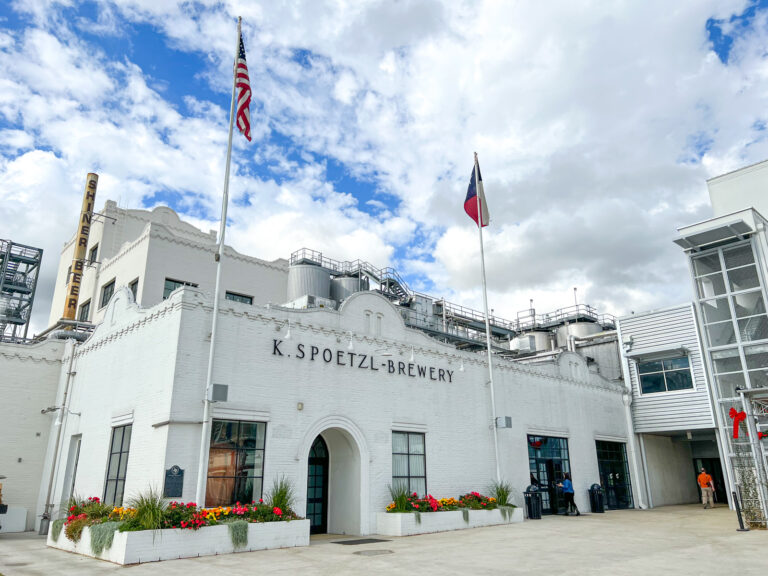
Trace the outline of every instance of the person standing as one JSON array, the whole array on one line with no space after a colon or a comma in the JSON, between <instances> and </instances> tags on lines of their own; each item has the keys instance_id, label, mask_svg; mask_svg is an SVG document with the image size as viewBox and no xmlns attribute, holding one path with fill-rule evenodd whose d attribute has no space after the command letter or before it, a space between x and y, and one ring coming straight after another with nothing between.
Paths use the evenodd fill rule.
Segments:
<instances>
[{"instance_id":1,"label":"person standing","mask_svg":"<svg viewBox=\"0 0 768 576\"><path fill-rule=\"evenodd\" d=\"M705 468L701 467L701 473L697 476L697 481L701 490L703 509L714 508L713 494L714 488L711 475L707 474Z\"/></svg>"},{"instance_id":2,"label":"person standing","mask_svg":"<svg viewBox=\"0 0 768 576\"><path fill-rule=\"evenodd\" d=\"M575 511L576 516L580 516L580 512L577 507L574 500L575 495L572 482L568 473L565 473L563 481L557 485L562 488L565 499L566 507L565 515L569 515L572 506Z\"/></svg>"}]
</instances>

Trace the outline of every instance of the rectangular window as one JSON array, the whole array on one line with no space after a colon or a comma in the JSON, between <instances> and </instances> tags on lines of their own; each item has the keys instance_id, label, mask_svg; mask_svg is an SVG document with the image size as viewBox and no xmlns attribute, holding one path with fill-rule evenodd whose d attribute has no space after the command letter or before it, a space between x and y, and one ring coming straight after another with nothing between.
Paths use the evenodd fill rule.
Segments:
<instances>
[{"instance_id":1,"label":"rectangular window","mask_svg":"<svg viewBox=\"0 0 768 576\"><path fill-rule=\"evenodd\" d=\"M395 489L404 488L410 493L416 492L421 497L427 495L425 456L425 434L408 432L393 432L392 437L392 485Z\"/></svg>"},{"instance_id":2,"label":"rectangular window","mask_svg":"<svg viewBox=\"0 0 768 576\"><path fill-rule=\"evenodd\" d=\"M637 367L639 374L642 394L649 394L661 392L685 390L694 388L688 356L645 362L638 362Z\"/></svg>"},{"instance_id":3,"label":"rectangular window","mask_svg":"<svg viewBox=\"0 0 768 576\"><path fill-rule=\"evenodd\" d=\"M98 244L95 244L91 249L89 253L89 262L94 264L97 260L98 252Z\"/></svg>"},{"instance_id":4,"label":"rectangular window","mask_svg":"<svg viewBox=\"0 0 768 576\"><path fill-rule=\"evenodd\" d=\"M125 483L127 466L132 430L132 425L127 425L113 428L108 463L107 476L103 500L105 504L109 505L118 506L122 506Z\"/></svg>"},{"instance_id":5,"label":"rectangular window","mask_svg":"<svg viewBox=\"0 0 768 576\"><path fill-rule=\"evenodd\" d=\"M102 287L101 299L100 304L100 308L102 308L108 304L111 298L114 293L115 285L115 278Z\"/></svg>"},{"instance_id":6,"label":"rectangular window","mask_svg":"<svg viewBox=\"0 0 768 576\"><path fill-rule=\"evenodd\" d=\"M163 300L167 299L173 291L182 286L198 287L198 284L190 282L182 281L166 278L164 283Z\"/></svg>"},{"instance_id":7,"label":"rectangular window","mask_svg":"<svg viewBox=\"0 0 768 576\"><path fill-rule=\"evenodd\" d=\"M133 295L134 301L134 303L137 299L138 288L139 282L139 278L135 278L129 285L129 288Z\"/></svg>"},{"instance_id":8,"label":"rectangular window","mask_svg":"<svg viewBox=\"0 0 768 576\"><path fill-rule=\"evenodd\" d=\"M91 302L92 301L88 300L81 305L79 311L78 320L81 322L88 322L89 320Z\"/></svg>"},{"instance_id":9,"label":"rectangular window","mask_svg":"<svg viewBox=\"0 0 768 576\"><path fill-rule=\"evenodd\" d=\"M253 303L253 299L251 296L243 295L227 291L225 294L226 301L227 300L239 302L250 305L254 304Z\"/></svg>"},{"instance_id":10,"label":"rectangular window","mask_svg":"<svg viewBox=\"0 0 768 576\"><path fill-rule=\"evenodd\" d=\"M211 507L232 505L237 502L246 503L259 499L262 495L266 424L262 422L233 421L228 420L214 420L212 424L205 506Z\"/></svg>"}]
</instances>

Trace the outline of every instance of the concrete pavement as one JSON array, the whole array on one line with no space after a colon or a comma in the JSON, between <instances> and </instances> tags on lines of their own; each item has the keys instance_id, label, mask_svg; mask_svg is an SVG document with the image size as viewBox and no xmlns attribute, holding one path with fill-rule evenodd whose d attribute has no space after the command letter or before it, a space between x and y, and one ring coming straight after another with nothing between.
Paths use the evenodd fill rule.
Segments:
<instances>
[{"instance_id":1,"label":"concrete pavement","mask_svg":"<svg viewBox=\"0 0 768 576\"><path fill-rule=\"evenodd\" d=\"M768 531L737 532L736 515L725 507L705 511L699 506L673 506L644 511L627 510L577 517L551 517L519 524L399 538L379 537L390 541L363 545L341 545L334 543L351 537L314 536L310 547L255 552L161 562L124 567L47 548L42 538L30 533L0 535L0 575L11 576L74 574L82 576L123 572L129 576L160 575L169 576L193 573L283 575L386 575L505 574L590 575L652 575L657 574L694 575L726 573L744 575L765 574L768 569Z\"/></svg>"}]
</instances>

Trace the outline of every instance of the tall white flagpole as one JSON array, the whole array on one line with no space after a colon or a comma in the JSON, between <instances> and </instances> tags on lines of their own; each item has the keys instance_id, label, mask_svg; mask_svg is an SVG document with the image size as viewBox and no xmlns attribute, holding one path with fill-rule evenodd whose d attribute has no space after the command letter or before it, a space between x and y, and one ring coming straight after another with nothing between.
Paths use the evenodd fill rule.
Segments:
<instances>
[{"instance_id":1,"label":"tall white flagpole","mask_svg":"<svg viewBox=\"0 0 768 576\"><path fill-rule=\"evenodd\" d=\"M477 154L475 151L474 158L474 173L476 197L477 201L478 224L480 243L483 297L486 333L489 379L492 414L492 423L494 446L496 477L497 482L501 482L496 414L495 395L493 374L490 327L487 298L486 274L485 270L483 236L482 232L483 224L483 215L480 197L479 178L478 180L479 167Z\"/></svg>"},{"instance_id":2,"label":"tall white flagpole","mask_svg":"<svg viewBox=\"0 0 768 576\"><path fill-rule=\"evenodd\" d=\"M219 303L222 262L224 248L228 202L228 194L236 94L236 85L237 79L236 72L240 43L242 18L238 17L237 39L233 67L233 85L230 112L230 118L224 183L220 225L217 250L215 257L217 265L212 317L211 336L206 381L202 427L195 503L204 507L205 503L211 423L211 395Z\"/></svg>"}]
</instances>

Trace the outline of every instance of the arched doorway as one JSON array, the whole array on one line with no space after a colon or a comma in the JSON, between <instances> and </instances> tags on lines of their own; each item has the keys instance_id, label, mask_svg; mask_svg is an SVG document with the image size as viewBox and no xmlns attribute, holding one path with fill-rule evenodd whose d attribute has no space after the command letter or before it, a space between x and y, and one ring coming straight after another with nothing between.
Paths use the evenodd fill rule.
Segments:
<instances>
[{"instance_id":1,"label":"arched doorway","mask_svg":"<svg viewBox=\"0 0 768 576\"><path fill-rule=\"evenodd\" d=\"M327 533L328 507L329 454L327 444L319 434L314 441L309 453L308 464L307 497L307 511L306 516L310 521L310 532L314 534Z\"/></svg>"}]
</instances>

